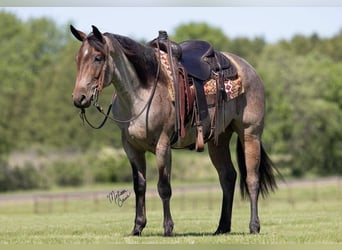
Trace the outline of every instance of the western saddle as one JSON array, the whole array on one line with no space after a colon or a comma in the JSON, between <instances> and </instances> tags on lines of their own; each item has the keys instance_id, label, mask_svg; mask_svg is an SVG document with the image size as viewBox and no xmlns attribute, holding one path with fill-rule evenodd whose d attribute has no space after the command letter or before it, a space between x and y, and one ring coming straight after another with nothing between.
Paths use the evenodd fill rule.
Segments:
<instances>
[{"instance_id":1,"label":"western saddle","mask_svg":"<svg viewBox=\"0 0 342 250\"><path fill-rule=\"evenodd\" d=\"M169 64L173 81L174 97L174 101L176 112L176 142L180 138L185 138L185 125L190 122L197 127L197 137L195 147L199 152L204 150L204 143L214 136L217 143L219 131L221 133L224 120L223 101L227 101L227 95L225 85L225 81L230 80L236 80L238 77L237 70L227 57L220 52L214 49L211 44L205 41L197 40L191 40L182 42L178 44L170 40L166 31L159 31L159 36L146 44L168 54ZM215 95L209 96L205 95L204 84L211 80L215 81ZM210 118L208 109L215 106L215 114Z\"/></svg>"}]
</instances>

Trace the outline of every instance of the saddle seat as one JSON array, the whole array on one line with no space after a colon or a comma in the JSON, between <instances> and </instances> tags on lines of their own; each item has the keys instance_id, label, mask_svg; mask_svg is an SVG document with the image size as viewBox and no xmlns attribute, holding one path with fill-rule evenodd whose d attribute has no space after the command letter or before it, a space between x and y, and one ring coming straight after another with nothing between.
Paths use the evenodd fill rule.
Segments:
<instances>
[{"instance_id":1,"label":"saddle seat","mask_svg":"<svg viewBox=\"0 0 342 250\"><path fill-rule=\"evenodd\" d=\"M179 60L180 62L186 70L188 74L202 81L207 81L211 76L212 72L218 72L223 69L225 78L231 78L236 76L236 72L235 67L233 67L228 59L220 52L214 49L211 44L205 41L199 40L190 40L179 43L179 45L181 48L181 55Z\"/></svg>"},{"instance_id":2,"label":"saddle seat","mask_svg":"<svg viewBox=\"0 0 342 250\"><path fill-rule=\"evenodd\" d=\"M209 43L205 41L195 40L189 40L191 41L186 41L179 44L181 48L182 54L180 60L180 62L187 71L188 74L198 79L203 81L207 80L210 76L211 72L210 71L210 66L207 61L207 57L214 57L214 52L213 48Z\"/></svg>"}]
</instances>

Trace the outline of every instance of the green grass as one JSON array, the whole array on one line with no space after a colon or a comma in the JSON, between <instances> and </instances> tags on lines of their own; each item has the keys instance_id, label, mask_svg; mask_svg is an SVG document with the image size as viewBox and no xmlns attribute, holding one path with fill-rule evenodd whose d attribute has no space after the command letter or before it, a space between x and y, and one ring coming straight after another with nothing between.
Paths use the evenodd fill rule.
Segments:
<instances>
[{"instance_id":1,"label":"green grass","mask_svg":"<svg viewBox=\"0 0 342 250\"><path fill-rule=\"evenodd\" d=\"M172 203L172 213L175 224L174 237L163 238L161 202L157 196L147 196L147 215L148 223L141 237L133 237L129 235L133 226L134 214L134 194L121 207L109 202L105 196L76 200L51 200L44 198L35 203L33 201L0 203L0 244L109 244L126 243L139 244L143 243L174 244L219 244L223 243L234 244L264 244L303 243L342 243L342 188L341 183L332 183L319 186L313 184L301 187L282 187L274 194L266 200L260 200L259 214L261 222L261 232L258 236L248 234L249 212L249 202L240 200L240 195L236 195L233 212L232 233L216 237L211 235L216 229L219 218L221 202L221 193L215 189L198 192L174 192Z\"/></svg>"}]
</instances>

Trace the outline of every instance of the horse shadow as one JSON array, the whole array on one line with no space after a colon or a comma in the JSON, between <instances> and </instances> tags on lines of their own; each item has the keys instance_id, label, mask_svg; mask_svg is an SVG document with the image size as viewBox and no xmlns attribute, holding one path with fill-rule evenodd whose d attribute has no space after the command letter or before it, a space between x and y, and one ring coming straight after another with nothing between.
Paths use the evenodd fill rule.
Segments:
<instances>
[{"instance_id":1,"label":"horse shadow","mask_svg":"<svg viewBox=\"0 0 342 250\"><path fill-rule=\"evenodd\" d=\"M224 234L216 235L215 236L213 232L187 232L183 233L179 232L180 233L175 232L171 237L208 237L213 236L211 237L228 236L245 236L250 235L249 233L245 232L233 232ZM147 234L142 234L142 237L161 237L164 235L160 233L149 233Z\"/></svg>"}]
</instances>

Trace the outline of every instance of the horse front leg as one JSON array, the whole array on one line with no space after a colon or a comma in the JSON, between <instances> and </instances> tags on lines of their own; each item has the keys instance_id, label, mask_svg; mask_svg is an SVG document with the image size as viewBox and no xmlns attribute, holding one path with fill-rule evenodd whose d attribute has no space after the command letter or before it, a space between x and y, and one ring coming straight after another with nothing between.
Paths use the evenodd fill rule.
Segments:
<instances>
[{"instance_id":1,"label":"horse front leg","mask_svg":"<svg viewBox=\"0 0 342 250\"><path fill-rule=\"evenodd\" d=\"M165 135L166 136L161 136L157 145L156 150L157 165L159 174L158 187L158 192L162 201L164 218L163 224L164 228L164 236L172 236L173 229L174 225L171 214L170 207L170 201L172 193L170 181L171 177L171 150L169 138Z\"/></svg>"},{"instance_id":2,"label":"horse front leg","mask_svg":"<svg viewBox=\"0 0 342 250\"><path fill-rule=\"evenodd\" d=\"M146 163L145 152L142 152L135 149L126 141L128 140L123 140L123 146L131 165L132 169L133 180L133 184L135 195L135 200L136 204L135 209L135 216L134 227L131 234L134 236L141 236L141 234L146 225L147 221L146 216L145 195L146 191Z\"/></svg>"}]
</instances>

